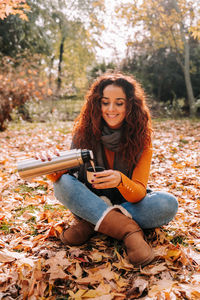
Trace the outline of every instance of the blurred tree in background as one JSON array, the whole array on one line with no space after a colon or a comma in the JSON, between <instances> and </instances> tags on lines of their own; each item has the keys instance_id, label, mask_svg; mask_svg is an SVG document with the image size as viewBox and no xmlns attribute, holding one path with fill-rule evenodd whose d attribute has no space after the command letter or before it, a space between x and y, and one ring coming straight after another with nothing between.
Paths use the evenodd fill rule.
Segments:
<instances>
[{"instance_id":1,"label":"blurred tree in background","mask_svg":"<svg viewBox=\"0 0 200 300\"><path fill-rule=\"evenodd\" d=\"M101 12L104 8L104 1L99 1L89 0L85 1L81 0L73 1L66 1L56 0L52 2L47 0L41 5L46 6L45 10L43 29L46 27L46 31L50 34L52 45L51 53L47 58L47 63L49 74L57 73L57 90L56 94L71 93L78 93L83 90L87 80L86 74L89 66L95 63L95 53L94 51L95 47L98 43L98 36L102 27L101 16Z\"/></svg>"},{"instance_id":2,"label":"blurred tree in background","mask_svg":"<svg viewBox=\"0 0 200 300\"><path fill-rule=\"evenodd\" d=\"M46 79L37 75L41 70L37 62L37 58L36 56L29 62L20 58L20 63L18 63L16 59L12 59L9 57L4 57L1 62L0 83L0 132L6 128L7 122L11 120L11 113L14 108L18 107L23 119L27 121L31 121L31 117L26 109L24 105L28 100L33 99L37 101L41 101L45 98L46 99L52 95L52 91L48 87Z\"/></svg>"},{"instance_id":3,"label":"blurred tree in background","mask_svg":"<svg viewBox=\"0 0 200 300\"><path fill-rule=\"evenodd\" d=\"M65 95L78 94L82 93L87 82L87 70L90 65L94 64L95 58L94 51L94 47L98 44L97 37L102 26L98 20L104 7L102 1L96 1L90 0L84 1L80 0L74 1L43 1L27 0L27 5L22 1L24 6L20 8L31 8L26 12L27 18L21 12L20 19L15 10L11 10L12 4L14 9L16 4L10 3L10 13L8 13L8 7L5 5L6 14L1 11L2 19L0 22L0 75L3 80L0 85L1 100L0 104L1 112L1 129L5 128L3 122L10 118L10 113L13 108L17 106L21 108L27 100L33 99L38 100L34 93L30 92L29 97L21 97L22 90L20 96L13 92L21 89L25 90L25 82L35 81L34 83L35 89L40 86L36 82L47 82L45 87L48 92L47 99L51 94L52 98L64 97ZM23 86L19 84L18 88L13 89L13 82L16 87L16 72L20 71L24 84ZM33 67L37 72L37 76L33 77L31 73L27 73L26 68L30 69ZM9 72L4 63L6 56L9 67ZM22 68L25 67L26 78L22 76ZM8 97L9 81L10 83L10 90L12 97ZM5 86L7 87L4 93Z\"/></svg>"},{"instance_id":4,"label":"blurred tree in background","mask_svg":"<svg viewBox=\"0 0 200 300\"><path fill-rule=\"evenodd\" d=\"M88 80L93 80L99 76L100 76L104 73L109 72L113 72L117 67L116 63L113 62L107 63L104 61L101 63L97 64L93 67L89 73Z\"/></svg>"},{"instance_id":5,"label":"blurred tree in background","mask_svg":"<svg viewBox=\"0 0 200 300\"><path fill-rule=\"evenodd\" d=\"M51 75L54 74L57 78L57 90L61 90L62 80L66 78L64 85L73 83L75 89L83 88L86 81L86 68L95 61L94 48L98 43L96 37L99 33L99 30L102 29L102 22L98 22L97 15L100 19L101 11L104 7L103 2L91 0L84 1L80 0L74 1L63 1L59 0L51 1L40 1L28 0L27 2L31 10L27 13L28 21L27 23L13 14L0 22L0 54L12 57L13 58L20 54L21 57L26 57L29 55L40 54L40 63L46 64L48 74L52 85Z\"/></svg>"},{"instance_id":6,"label":"blurred tree in background","mask_svg":"<svg viewBox=\"0 0 200 300\"><path fill-rule=\"evenodd\" d=\"M124 59L121 65L121 69L125 72L132 73L141 83L144 86L147 93L151 98L156 100L155 106L159 103L170 110L171 108L178 109L183 111L176 111L177 113L187 116L189 112L188 106L186 103L187 93L184 76L181 68L177 61L174 53L165 48L161 48L151 53L145 51L138 54L136 53L131 56ZM200 54L200 45L194 40L194 44L191 49L190 59L191 69L190 73L191 75L191 79L194 95L196 99L200 99L200 66L199 62Z\"/></svg>"},{"instance_id":7,"label":"blurred tree in background","mask_svg":"<svg viewBox=\"0 0 200 300\"><path fill-rule=\"evenodd\" d=\"M195 115L197 108L191 79L191 75L194 70L192 70L191 61L191 46L194 42L194 39L200 39L200 11L198 3L200 1L190 0L159 0L157 1L150 0L146 1L133 1L119 8L120 16L121 17L127 20L127 26L131 27L133 32L133 37L129 44L133 51L129 50L130 55L136 51L141 54L144 48L147 55L148 51L150 55L162 48L166 51L167 56L169 52L173 54L182 71L184 77L187 96L185 99L185 105L188 106L191 116Z\"/></svg>"}]
</instances>

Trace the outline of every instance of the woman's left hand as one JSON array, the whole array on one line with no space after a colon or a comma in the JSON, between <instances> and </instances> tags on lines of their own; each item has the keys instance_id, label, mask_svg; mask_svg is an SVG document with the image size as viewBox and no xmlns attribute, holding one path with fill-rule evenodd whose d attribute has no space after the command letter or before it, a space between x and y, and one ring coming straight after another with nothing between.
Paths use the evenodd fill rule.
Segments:
<instances>
[{"instance_id":1,"label":"woman's left hand","mask_svg":"<svg viewBox=\"0 0 200 300\"><path fill-rule=\"evenodd\" d=\"M113 170L106 170L104 171L95 173L93 177L92 186L93 188L97 189L101 189L114 188L118 186L121 182L121 175L119 171Z\"/></svg>"}]
</instances>

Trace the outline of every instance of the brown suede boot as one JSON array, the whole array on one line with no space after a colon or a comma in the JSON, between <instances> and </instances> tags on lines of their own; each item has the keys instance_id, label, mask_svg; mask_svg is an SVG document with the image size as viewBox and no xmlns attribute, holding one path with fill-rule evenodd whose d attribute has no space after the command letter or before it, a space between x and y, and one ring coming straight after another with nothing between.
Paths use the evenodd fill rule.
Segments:
<instances>
[{"instance_id":1,"label":"brown suede boot","mask_svg":"<svg viewBox=\"0 0 200 300\"><path fill-rule=\"evenodd\" d=\"M63 230L59 236L59 237L63 243L68 245L71 246L76 246L84 244L95 232L94 229L94 225L82 219L77 221L78 223L69 227L69 228Z\"/></svg>"},{"instance_id":2,"label":"brown suede boot","mask_svg":"<svg viewBox=\"0 0 200 300\"><path fill-rule=\"evenodd\" d=\"M144 235L142 230L136 222L123 214L119 210L113 209L105 216L100 224L98 231L119 240L123 240L127 250L127 254L130 262L136 266L142 265L143 266L149 263L153 260L154 256L153 252L151 248L144 239Z\"/></svg>"}]
</instances>

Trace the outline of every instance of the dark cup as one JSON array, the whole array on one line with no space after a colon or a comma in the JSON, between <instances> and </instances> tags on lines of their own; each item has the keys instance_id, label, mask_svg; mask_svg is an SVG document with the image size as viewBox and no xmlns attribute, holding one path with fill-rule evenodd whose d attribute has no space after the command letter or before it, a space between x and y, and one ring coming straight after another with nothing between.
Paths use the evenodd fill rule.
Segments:
<instances>
[{"instance_id":1,"label":"dark cup","mask_svg":"<svg viewBox=\"0 0 200 300\"><path fill-rule=\"evenodd\" d=\"M93 168L94 167L88 167L87 170L87 179L89 183L92 183L91 179L92 180L95 173L104 171L105 170L104 168L99 166L95 166L95 172Z\"/></svg>"}]
</instances>

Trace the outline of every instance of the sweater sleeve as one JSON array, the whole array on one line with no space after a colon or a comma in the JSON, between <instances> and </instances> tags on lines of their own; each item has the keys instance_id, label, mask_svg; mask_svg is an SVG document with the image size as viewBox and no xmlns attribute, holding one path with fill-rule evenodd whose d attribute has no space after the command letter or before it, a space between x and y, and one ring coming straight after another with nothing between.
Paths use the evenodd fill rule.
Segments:
<instances>
[{"instance_id":1,"label":"sweater sleeve","mask_svg":"<svg viewBox=\"0 0 200 300\"><path fill-rule=\"evenodd\" d=\"M148 179L149 178L150 168L152 156L152 147L149 147L144 150L133 172L132 177L131 179L126 176L122 173L121 174L122 180L119 186L117 187L120 192L125 199L129 202L139 202L146 195L146 191Z\"/></svg>"},{"instance_id":2,"label":"sweater sleeve","mask_svg":"<svg viewBox=\"0 0 200 300\"><path fill-rule=\"evenodd\" d=\"M46 176L50 181L55 182L65 173L67 173L67 170L62 170L64 171L60 171L46 175Z\"/></svg>"}]
</instances>

